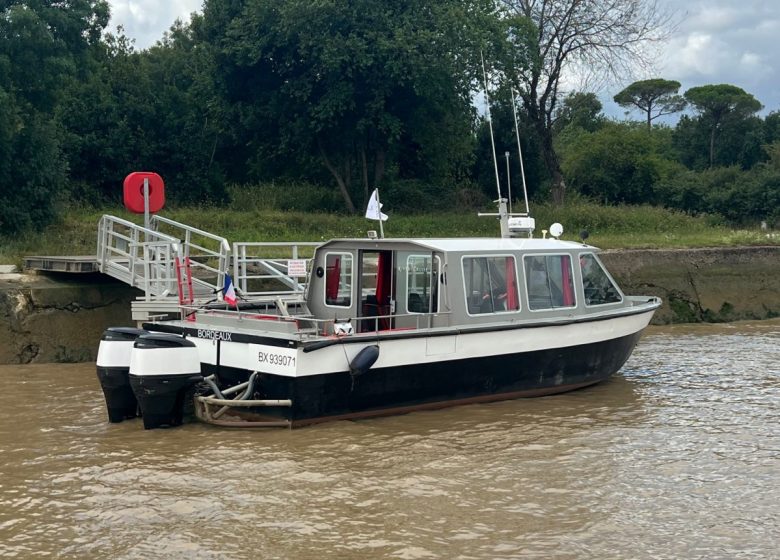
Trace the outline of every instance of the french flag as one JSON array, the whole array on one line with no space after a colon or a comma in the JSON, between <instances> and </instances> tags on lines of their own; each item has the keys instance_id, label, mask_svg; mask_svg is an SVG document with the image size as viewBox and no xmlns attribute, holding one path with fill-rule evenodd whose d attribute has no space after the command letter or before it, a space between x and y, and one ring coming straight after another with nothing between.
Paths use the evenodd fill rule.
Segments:
<instances>
[{"instance_id":1,"label":"french flag","mask_svg":"<svg viewBox=\"0 0 780 560\"><path fill-rule=\"evenodd\" d=\"M223 290L223 294L224 301L233 306L235 306L237 302L237 297L234 285L230 276L231 275L225 274L225 285Z\"/></svg>"}]
</instances>

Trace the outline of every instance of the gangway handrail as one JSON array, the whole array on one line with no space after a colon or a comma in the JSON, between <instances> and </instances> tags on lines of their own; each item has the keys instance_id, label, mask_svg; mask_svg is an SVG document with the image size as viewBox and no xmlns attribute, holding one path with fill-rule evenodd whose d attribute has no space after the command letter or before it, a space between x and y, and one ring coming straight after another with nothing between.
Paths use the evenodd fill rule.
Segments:
<instances>
[{"instance_id":1,"label":"gangway handrail","mask_svg":"<svg viewBox=\"0 0 780 560\"><path fill-rule=\"evenodd\" d=\"M156 215L152 218L151 229L115 216L105 215L100 218L97 248L98 270L142 290L146 301L175 297L178 292L175 263L175 257L189 257L190 268L188 272L194 289L195 299L210 299L221 293L230 262L230 246L226 238ZM171 231L160 231L161 227Z\"/></svg>"},{"instance_id":2,"label":"gangway handrail","mask_svg":"<svg viewBox=\"0 0 780 560\"><path fill-rule=\"evenodd\" d=\"M194 285L202 287L204 291L220 295L225 283L225 276L228 272L230 264L230 245L226 238L211 233L155 214L150 223L156 232L165 227L171 228L174 235L178 236L181 242L180 257L189 257L193 271L192 279ZM216 242L216 248L210 248L197 237ZM211 259L216 260L216 266L212 266L207 263ZM213 282L208 281L202 277L213 278Z\"/></svg>"},{"instance_id":3,"label":"gangway handrail","mask_svg":"<svg viewBox=\"0 0 780 560\"><path fill-rule=\"evenodd\" d=\"M304 292L306 284L305 275L303 281L299 281L300 276L290 276L289 271L289 260L305 260L307 273L311 262L311 258L300 259L300 248L315 248L322 244L317 242L282 242L234 242L233 247L233 269L235 285L243 295L248 297L274 294L278 295L287 294L300 294ZM256 289L250 287L250 280L273 280L289 288L287 291L272 288ZM266 249L287 250L288 257L270 256L264 256L260 253Z\"/></svg>"},{"instance_id":4,"label":"gangway handrail","mask_svg":"<svg viewBox=\"0 0 780 560\"><path fill-rule=\"evenodd\" d=\"M97 253L98 269L102 272L143 290L147 301L152 299L176 294L176 286L174 266L174 260L179 248L179 240L167 235L114 216L103 215L99 222Z\"/></svg>"},{"instance_id":5,"label":"gangway handrail","mask_svg":"<svg viewBox=\"0 0 780 560\"><path fill-rule=\"evenodd\" d=\"M223 245L226 251L230 251L230 246L226 238L199 229L158 215L153 215L151 222L154 227L158 224L165 224L182 230L187 233L199 235L216 241ZM210 251L209 249L192 243L189 244L203 250ZM154 231L159 231L156 226ZM181 255L185 257L190 255Z\"/></svg>"}]
</instances>

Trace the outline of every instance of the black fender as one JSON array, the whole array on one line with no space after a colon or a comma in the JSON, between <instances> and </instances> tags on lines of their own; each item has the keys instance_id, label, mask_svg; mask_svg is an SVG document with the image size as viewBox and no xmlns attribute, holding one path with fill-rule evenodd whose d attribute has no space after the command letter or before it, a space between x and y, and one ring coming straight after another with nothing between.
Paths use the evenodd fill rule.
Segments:
<instances>
[{"instance_id":1,"label":"black fender","mask_svg":"<svg viewBox=\"0 0 780 560\"><path fill-rule=\"evenodd\" d=\"M350 369L350 374L353 376L358 376L363 374L371 368L377 360L379 356L379 345L372 345L364 348L352 359L349 365Z\"/></svg>"}]
</instances>

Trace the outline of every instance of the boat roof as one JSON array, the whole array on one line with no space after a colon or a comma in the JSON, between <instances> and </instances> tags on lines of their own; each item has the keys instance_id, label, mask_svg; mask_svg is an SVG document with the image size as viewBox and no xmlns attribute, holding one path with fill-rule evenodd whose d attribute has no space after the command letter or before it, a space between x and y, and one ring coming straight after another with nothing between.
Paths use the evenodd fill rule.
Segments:
<instances>
[{"instance_id":1,"label":"boat roof","mask_svg":"<svg viewBox=\"0 0 780 560\"><path fill-rule=\"evenodd\" d=\"M565 249L586 249L592 251L599 251L596 247L577 242L560 240L553 238L444 238L388 238L382 239L354 238L352 239L333 239L321 245L322 248L333 247L356 246L363 248L367 246L378 247L382 245L412 244L429 251L450 252L491 252L514 251L551 251Z\"/></svg>"}]
</instances>

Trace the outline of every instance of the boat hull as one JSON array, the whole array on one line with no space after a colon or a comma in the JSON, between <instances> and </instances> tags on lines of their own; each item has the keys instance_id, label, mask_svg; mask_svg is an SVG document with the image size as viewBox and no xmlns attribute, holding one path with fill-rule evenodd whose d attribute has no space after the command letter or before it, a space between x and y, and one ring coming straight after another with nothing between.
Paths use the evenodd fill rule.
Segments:
<instances>
[{"instance_id":1,"label":"boat hull","mask_svg":"<svg viewBox=\"0 0 780 560\"><path fill-rule=\"evenodd\" d=\"M630 356L652 316L651 312L588 322L472 332L438 336L397 335L391 338L362 339L354 337L294 348L279 348L277 356L295 356L295 370L271 372L245 362L258 354L272 355L273 348L250 340L243 342L235 335L228 341L200 340L203 374L216 374L223 387L246 381L252 371L260 372L255 399L289 399L293 405L288 408L256 410L265 418L285 420L296 426L332 420L388 415L463 404L556 394L592 385L608 378L619 370ZM379 346L379 359L363 374L350 367L361 350L372 344Z\"/></svg>"},{"instance_id":2,"label":"boat hull","mask_svg":"<svg viewBox=\"0 0 780 560\"><path fill-rule=\"evenodd\" d=\"M292 407L278 412L279 417L287 419L295 426L333 420L398 414L418 410L440 408L462 404L541 396L565 392L599 383L617 372L627 360L641 336L641 331L614 339L582 345L501 355L374 368L357 377L348 371L301 377L289 377L271 374L261 374L259 384L263 399L292 399ZM246 379L249 371L222 367L219 372L220 378L230 384ZM205 373L216 373L218 368L205 363ZM264 416L274 413L266 409L261 411Z\"/></svg>"}]
</instances>

